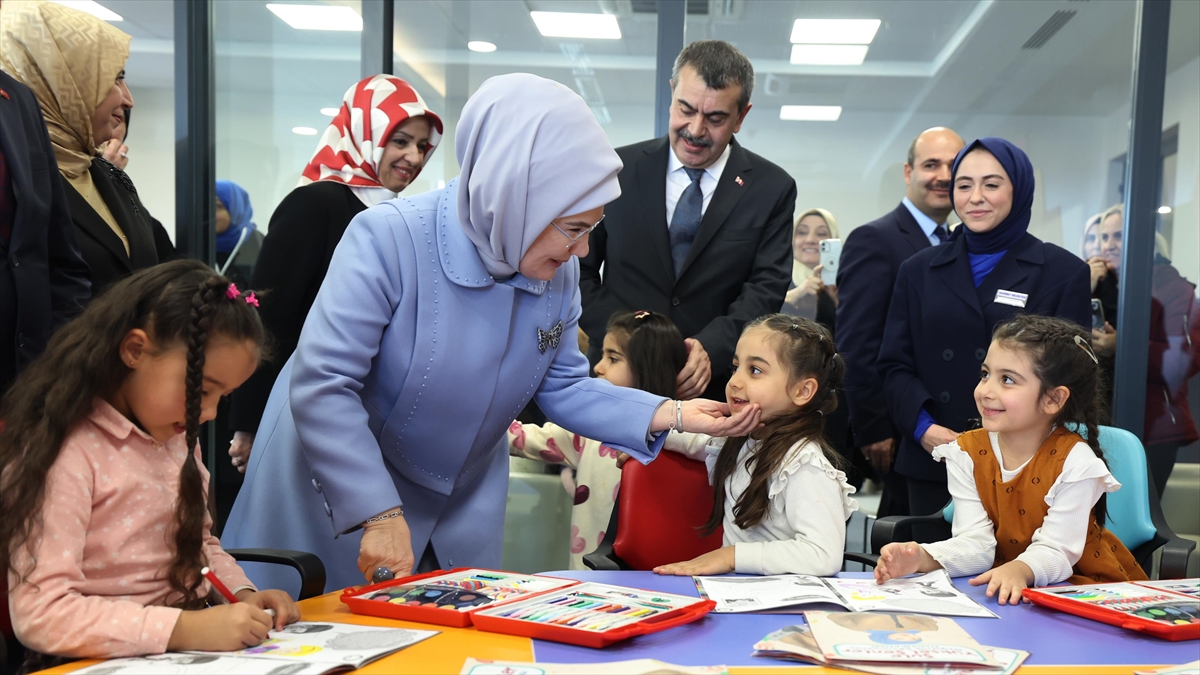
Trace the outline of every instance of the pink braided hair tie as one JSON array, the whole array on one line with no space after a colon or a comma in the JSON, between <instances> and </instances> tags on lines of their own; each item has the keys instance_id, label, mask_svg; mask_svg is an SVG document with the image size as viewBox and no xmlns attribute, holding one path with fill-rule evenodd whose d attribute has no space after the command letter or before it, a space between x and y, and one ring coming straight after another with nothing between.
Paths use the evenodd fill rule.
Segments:
<instances>
[{"instance_id":1,"label":"pink braided hair tie","mask_svg":"<svg viewBox=\"0 0 1200 675\"><path fill-rule=\"evenodd\" d=\"M254 291L250 291L245 299L247 303L257 308L259 307L259 301L255 295Z\"/></svg>"},{"instance_id":2,"label":"pink braided hair tie","mask_svg":"<svg viewBox=\"0 0 1200 675\"><path fill-rule=\"evenodd\" d=\"M231 282L228 287L226 293L226 297L230 299L235 299L240 296L240 292L237 288L235 284Z\"/></svg>"}]
</instances>

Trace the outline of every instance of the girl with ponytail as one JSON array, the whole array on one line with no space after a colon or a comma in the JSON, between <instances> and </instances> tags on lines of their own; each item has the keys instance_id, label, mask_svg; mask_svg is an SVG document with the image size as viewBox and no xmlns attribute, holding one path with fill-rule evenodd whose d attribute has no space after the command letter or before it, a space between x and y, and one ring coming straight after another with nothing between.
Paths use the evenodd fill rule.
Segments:
<instances>
[{"instance_id":1,"label":"girl with ponytail","mask_svg":"<svg viewBox=\"0 0 1200 675\"><path fill-rule=\"evenodd\" d=\"M0 540L8 570L11 615L16 635L42 666L54 662L43 657L108 658L182 650L235 650L260 643L272 629L299 619L296 606L284 591L257 591L210 531L208 480L197 446L200 425L214 418L217 403L250 376L263 356L265 337L254 293L244 293L200 262L183 260L145 269L116 284L52 337L44 354L21 374L0 405ZM205 608L215 597L199 570L207 566L230 587L242 602Z\"/></svg>"},{"instance_id":2,"label":"girl with ponytail","mask_svg":"<svg viewBox=\"0 0 1200 675\"><path fill-rule=\"evenodd\" d=\"M825 420L837 407L836 391L841 384L845 367L828 330L811 320L774 313L748 323L736 347L732 376L726 388L727 401L733 414L750 407L761 414L762 425L748 436L721 438L686 433L670 435L664 447L707 462L714 495L713 510L704 530L708 534L722 526L724 547L692 560L658 567L656 574L706 575L732 572L769 575L791 573L831 576L841 568L846 522L857 506L844 473L837 468L843 459L824 441Z\"/></svg>"},{"instance_id":3,"label":"girl with ponytail","mask_svg":"<svg viewBox=\"0 0 1200 675\"><path fill-rule=\"evenodd\" d=\"M1087 332L1069 320L1020 314L996 328L973 395L984 427L961 435L953 442L936 447L931 456L946 464L950 491L955 506L951 539L930 544L892 543L883 548L875 573L877 581L945 568L951 576L980 575L970 580L971 585L987 585L987 595L1002 604L1020 602L1023 589L1068 581L1071 585L1148 579L1128 549L1105 527L1105 495L1121 487L1109 471L1100 448L1098 422L1101 398L1100 369Z\"/></svg>"}]
</instances>

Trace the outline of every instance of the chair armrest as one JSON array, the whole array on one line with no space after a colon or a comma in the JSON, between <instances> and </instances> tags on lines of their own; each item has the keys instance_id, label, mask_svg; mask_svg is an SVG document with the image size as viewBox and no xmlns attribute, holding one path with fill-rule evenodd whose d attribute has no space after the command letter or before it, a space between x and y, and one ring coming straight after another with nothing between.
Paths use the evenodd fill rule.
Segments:
<instances>
[{"instance_id":1,"label":"chair armrest","mask_svg":"<svg viewBox=\"0 0 1200 675\"><path fill-rule=\"evenodd\" d=\"M1196 542L1172 535L1162 549L1159 567L1158 579L1182 579L1187 576L1189 556L1196 547Z\"/></svg>"},{"instance_id":2,"label":"chair armrest","mask_svg":"<svg viewBox=\"0 0 1200 675\"><path fill-rule=\"evenodd\" d=\"M871 536L871 549L873 553L878 554L884 545L898 541L912 540L912 525L917 524L927 524L946 523L940 511L937 513L925 516L888 516L876 519L872 527Z\"/></svg>"},{"instance_id":3,"label":"chair armrest","mask_svg":"<svg viewBox=\"0 0 1200 675\"><path fill-rule=\"evenodd\" d=\"M297 600L302 600L323 594L326 581L326 572L322 561L314 554L299 551L279 549L247 548L243 549L227 549L226 552L239 562L253 562L285 565L296 569L300 575L301 587Z\"/></svg>"},{"instance_id":4,"label":"chair armrest","mask_svg":"<svg viewBox=\"0 0 1200 675\"><path fill-rule=\"evenodd\" d=\"M843 553L843 557L844 563L848 562L852 562L874 567L877 565L879 557L877 554L852 552L847 551Z\"/></svg>"}]
</instances>

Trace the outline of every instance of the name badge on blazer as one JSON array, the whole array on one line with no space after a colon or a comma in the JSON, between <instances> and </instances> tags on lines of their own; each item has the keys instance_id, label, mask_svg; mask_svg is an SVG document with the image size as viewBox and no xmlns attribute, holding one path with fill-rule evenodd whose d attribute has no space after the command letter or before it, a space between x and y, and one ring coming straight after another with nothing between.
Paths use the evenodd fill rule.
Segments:
<instances>
[{"instance_id":1,"label":"name badge on blazer","mask_svg":"<svg viewBox=\"0 0 1200 675\"><path fill-rule=\"evenodd\" d=\"M1015 292L1006 290L998 290L995 297L994 302L998 303L1022 308L1026 307L1028 294Z\"/></svg>"}]
</instances>

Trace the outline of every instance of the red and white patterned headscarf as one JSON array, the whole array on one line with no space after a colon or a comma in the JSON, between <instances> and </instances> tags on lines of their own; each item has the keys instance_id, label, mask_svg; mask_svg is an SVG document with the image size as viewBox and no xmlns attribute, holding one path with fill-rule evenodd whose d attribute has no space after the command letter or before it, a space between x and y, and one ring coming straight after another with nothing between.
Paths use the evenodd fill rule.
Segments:
<instances>
[{"instance_id":1,"label":"red and white patterned headscarf","mask_svg":"<svg viewBox=\"0 0 1200 675\"><path fill-rule=\"evenodd\" d=\"M426 161L440 140L443 130L442 120L427 107L420 95L404 80L390 75L380 74L361 80L347 91L338 113L322 135L315 154L303 171L299 186L322 180L338 182L349 186L368 207L395 197L394 193L383 186L378 179L378 164L388 141L397 126L412 117L425 115L431 124L429 146L425 155Z\"/></svg>"}]
</instances>

